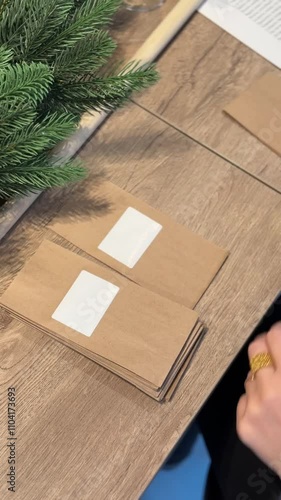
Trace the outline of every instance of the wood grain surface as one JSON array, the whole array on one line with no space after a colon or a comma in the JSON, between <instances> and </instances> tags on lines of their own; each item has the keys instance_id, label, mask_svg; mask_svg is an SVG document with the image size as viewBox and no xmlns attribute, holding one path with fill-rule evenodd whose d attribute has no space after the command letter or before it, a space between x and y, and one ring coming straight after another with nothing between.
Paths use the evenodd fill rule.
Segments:
<instances>
[{"instance_id":1,"label":"wood grain surface","mask_svg":"<svg viewBox=\"0 0 281 500\"><path fill-rule=\"evenodd\" d=\"M162 6L149 12L136 12L121 8L117 13L110 31L113 37L118 42L118 48L114 55L114 59L121 58L119 59L125 61L133 57L136 52L143 43L177 3L177 0L169 0L164 2Z\"/></svg>"},{"instance_id":2,"label":"wood grain surface","mask_svg":"<svg viewBox=\"0 0 281 500\"><path fill-rule=\"evenodd\" d=\"M95 182L97 173L104 171L114 182L207 238L229 249L231 253L227 262L197 306L200 316L208 325L209 331L172 401L161 405L87 359L10 317L4 311L1 316L0 361L0 498L10 498L5 483L7 452L5 445L6 427L7 388L15 385L17 393L17 491L13 498L23 500L89 500L134 500L138 499L246 340L280 288L281 199L279 194L132 103L111 117L80 153L89 168L91 181ZM64 196L72 196L74 213L102 210L107 200L98 200L94 207L86 201L82 184L74 188L55 191L42 195L1 245L1 285L2 291L45 237L61 242L46 226L62 205Z\"/></svg>"},{"instance_id":3,"label":"wood grain surface","mask_svg":"<svg viewBox=\"0 0 281 500\"><path fill-rule=\"evenodd\" d=\"M162 77L158 84L147 92L142 97L136 96L135 101L150 111L162 117L193 138L268 184L281 191L281 158L223 112L223 107L249 87L254 81L267 72L274 70L273 65L251 50L200 14L196 14L188 25L181 33L160 59L158 66Z\"/></svg>"}]
</instances>

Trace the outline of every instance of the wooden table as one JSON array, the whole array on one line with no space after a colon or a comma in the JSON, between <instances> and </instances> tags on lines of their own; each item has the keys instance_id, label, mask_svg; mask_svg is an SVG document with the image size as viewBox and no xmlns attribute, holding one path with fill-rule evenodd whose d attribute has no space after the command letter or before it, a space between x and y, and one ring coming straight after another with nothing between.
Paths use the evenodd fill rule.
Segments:
<instances>
[{"instance_id":1,"label":"wooden table","mask_svg":"<svg viewBox=\"0 0 281 500\"><path fill-rule=\"evenodd\" d=\"M269 68L269 64L197 13L158 62L163 81L110 118L81 152L81 157L89 167L92 179L99 170L106 170L111 180L198 233L231 251L229 259L196 308L210 329L172 401L161 405L85 358L1 312L0 363L0 499L10 498L6 486L7 451L5 445L6 436L7 388L15 385L17 393L17 492L14 497L21 500L136 500L145 489L253 330L255 326L280 289L281 283L280 251L281 243L281 176L280 159L222 113L223 105ZM62 204L64 195L73 196L73 211L77 208L81 196L86 208L87 203L81 186L75 189L45 193L26 214L17 226L1 244L1 290L5 289L16 273L45 237L62 242L46 226ZM125 50L132 51L139 35L136 26L145 26L139 20L149 19L152 27L164 13L160 11L132 18L127 28L132 35Z\"/></svg>"}]
</instances>

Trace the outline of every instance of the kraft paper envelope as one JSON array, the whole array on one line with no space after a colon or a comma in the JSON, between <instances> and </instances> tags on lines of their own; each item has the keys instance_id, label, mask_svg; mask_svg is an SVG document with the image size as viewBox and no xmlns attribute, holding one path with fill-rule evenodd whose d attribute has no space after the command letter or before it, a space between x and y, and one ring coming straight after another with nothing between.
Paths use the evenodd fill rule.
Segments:
<instances>
[{"instance_id":1,"label":"kraft paper envelope","mask_svg":"<svg viewBox=\"0 0 281 500\"><path fill-rule=\"evenodd\" d=\"M88 260L50 242L44 241L1 298L1 304L11 312L72 347L104 365L121 376L123 371L129 381L141 385L147 382L147 387L153 394L159 392L170 374L172 383L176 375L174 367L180 368L178 360L185 361L189 353L187 348L189 339L198 324L198 317L197 313L141 287L110 269ZM80 289L75 288L79 280ZM202 334L202 329L197 332Z\"/></svg>"},{"instance_id":2,"label":"kraft paper envelope","mask_svg":"<svg viewBox=\"0 0 281 500\"><path fill-rule=\"evenodd\" d=\"M208 287L225 260L227 256L227 252L175 222L168 216L154 209L145 203L110 182L105 182L97 189L92 188L90 195L95 206L95 199L102 198L109 203L110 209L104 214L95 215L94 210L92 216L81 214L77 217L58 214L50 228L76 246L133 281L146 288L181 304L192 308L197 302ZM67 205L63 210L67 215Z\"/></svg>"},{"instance_id":3,"label":"kraft paper envelope","mask_svg":"<svg viewBox=\"0 0 281 500\"><path fill-rule=\"evenodd\" d=\"M252 85L249 89L244 92L224 108L226 112L255 136L262 142L278 154L281 155L281 82L280 73L271 72L266 74Z\"/></svg>"},{"instance_id":4,"label":"kraft paper envelope","mask_svg":"<svg viewBox=\"0 0 281 500\"><path fill-rule=\"evenodd\" d=\"M162 387L158 389L153 388L152 386L139 378L133 376L133 374L125 370L121 370L119 366L117 369L114 365L106 363L106 361L102 358L93 358L89 352L85 350L75 348L71 343L67 343L61 340L63 344L77 351L81 354L95 361L103 367L109 370L141 390L153 398L159 401L166 400L170 400L178 386L180 382L191 362L199 344L201 341L206 330L200 323L192 332L184 351L176 365L171 371ZM58 338L49 332L42 330L54 339L59 340Z\"/></svg>"},{"instance_id":5,"label":"kraft paper envelope","mask_svg":"<svg viewBox=\"0 0 281 500\"><path fill-rule=\"evenodd\" d=\"M173 382L170 387L166 390L162 396L162 400L164 397L168 402L173 396L185 373L190 365L197 350L201 342L203 337L206 330L203 328L200 333L200 334L196 340L194 340L192 346L188 355L184 363L174 379Z\"/></svg>"},{"instance_id":6,"label":"kraft paper envelope","mask_svg":"<svg viewBox=\"0 0 281 500\"><path fill-rule=\"evenodd\" d=\"M41 331L47 334L56 340L73 349L111 371L115 374L134 385L150 396L160 401L164 398L167 399L166 394L168 390L171 398L180 380L184 374L206 330L199 321L188 337L185 347L175 365L173 366L161 388L156 388L150 383L136 376L131 372L113 364L85 349L61 338L53 333L30 321L20 315L9 309L9 312L18 319L21 319L33 327L35 326Z\"/></svg>"},{"instance_id":7,"label":"kraft paper envelope","mask_svg":"<svg viewBox=\"0 0 281 500\"><path fill-rule=\"evenodd\" d=\"M66 346L78 351L85 356L95 361L105 368L109 369L126 380L129 381L138 387L142 387L145 386L147 390L149 390L153 392L162 393L165 388L170 385L183 365L186 361L186 359L194 349L194 347L202 337L206 330L206 329L199 320L188 336L185 345L176 362L171 368L161 388L155 388L155 386L148 381L121 367L110 362L104 358L96 355L91 351L75 344L69 340L64 339L44 328L40 325L36 325L38 329L47 334L56 340L58 340ZM11 314L33 326L36 324L26 318L10 310Z\"/></svg>"}]
</instances>

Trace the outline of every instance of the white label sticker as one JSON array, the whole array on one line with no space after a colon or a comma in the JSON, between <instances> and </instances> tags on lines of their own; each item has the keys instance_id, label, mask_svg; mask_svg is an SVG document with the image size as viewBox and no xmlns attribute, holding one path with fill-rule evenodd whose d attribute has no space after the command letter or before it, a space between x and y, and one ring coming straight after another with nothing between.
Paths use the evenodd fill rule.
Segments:
<instances>
[{"instance_id":1,"label":"white label sticker","mask_svg":"<svg viewBox=\"0 0 281 500\"><path fill-rule=\"evenodd\" d=\"M110 231L97 248L124 264L129 268L133 268L140 258L150 245L161 230L163 226L135 209L129 206L124 213Z\"/></svg>"},{"instance_id":2,"label":"white label sticker","mask_svg":"<svg viewBox=\"0 0 281 500\"><path fill-rule=\"evenodd\" d=\"M79 275L53 314L52 318L86 336L91 336L97 326L117 294L119 290L119 287L101 278L83 270Z\"/></svg>"}]
</instances>

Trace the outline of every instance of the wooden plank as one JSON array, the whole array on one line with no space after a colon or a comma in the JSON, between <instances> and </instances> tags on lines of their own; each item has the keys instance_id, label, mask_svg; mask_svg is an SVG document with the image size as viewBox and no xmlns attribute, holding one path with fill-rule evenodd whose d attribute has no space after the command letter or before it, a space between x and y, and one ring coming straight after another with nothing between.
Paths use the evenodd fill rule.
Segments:
<instances>
[{"instance_id":1,"label":"wooden plank","mask_svg":"<svg viewBox=\"0 0 281 500\"><path fill-rule=\"evenodd\" d=\"M206 237L231 250L229 259L200 302L197 308L209 331L172 401L161 405L93 363L33 329L24 326L3 313L1 322L0 377L0 439L2 443L6 437L6 392L8 386L15 386L17 391L17 449L18 493L21 500L56 499L137 500L229 365L280 288L281 199L280 195L133 104L129 108L116 112L84 148L80 156L90 168L92 178L101 169L106 169L112 181ZM1 244L1 288L5 287L45 236L52 237L46 226L62 204L64 196L73 196L73 212L98 210L86 201L82 184L72 191L68 190L45 193L26 214L19 224ZM7 451L3 445L0 449L0 497L9 499L5 482Z\"/></svg>"},{"instance_id":2,"label":"wooden plank","mask_svg":"<svg viewBox=\"0 0 281 500\"><path fill-rule=\"evenodd\" d=\"M257 79L264 74L273 69L272 65L200 14L196 14L161 58L158 65L160 73L162 77L159 83L141 97L136 96L135 101L154 113L159 115L189 135L218 153L277 189L281 192L281 158L264 145L222 111L224 106L246 89Z\"/></svg>"}]
</instances>

